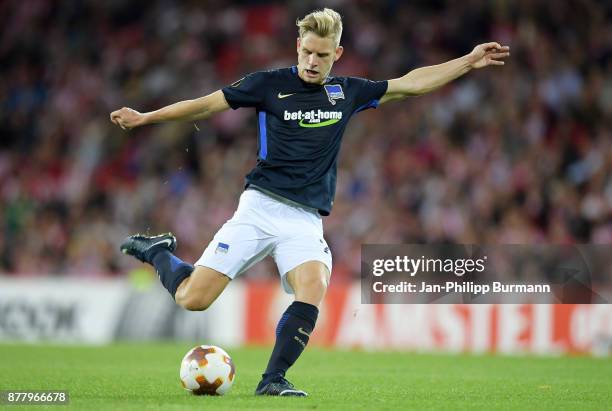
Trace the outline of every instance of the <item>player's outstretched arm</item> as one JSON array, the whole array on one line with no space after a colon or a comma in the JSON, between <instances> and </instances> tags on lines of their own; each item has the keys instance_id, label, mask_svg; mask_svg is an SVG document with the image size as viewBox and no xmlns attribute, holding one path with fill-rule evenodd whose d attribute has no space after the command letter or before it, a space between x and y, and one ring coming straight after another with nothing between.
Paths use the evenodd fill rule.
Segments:
<instances>
[{"instance_id":1,"label":"player's outstretched arm","mask_svg":"<svg viewBox=\"0 0 612 411\"><path fill-rule=\"evenodd\" d=\"M496 42L492 42L481 44L476 46L471 53L456 59L441 64L419 68L414 70L399 78L389 80L387 92L380 101L380 104L391 101L399 100L410 96L421 95L436 89L461 76L475 68L480 68L492 65L497 66L504 65L503 59L510 55L508 46L502 46Z\"/></svg>"},{"instance_id":2,"label":"player's outstretched arm","mask_svg":"<svg viewBox=\"0 0 612 411\"><path fill-rule=\"evenodd\" d=\"M226 110L230 108L221 90L218 90L206 96L191 100L181 101L151 112L146 113L142 113L130 108L124 107L111 113L110 118L112 122L118 125L123 129L129 129L143 125L171 121L190 121L206 119L216 113Z\"/></svg>"}]
</instances>

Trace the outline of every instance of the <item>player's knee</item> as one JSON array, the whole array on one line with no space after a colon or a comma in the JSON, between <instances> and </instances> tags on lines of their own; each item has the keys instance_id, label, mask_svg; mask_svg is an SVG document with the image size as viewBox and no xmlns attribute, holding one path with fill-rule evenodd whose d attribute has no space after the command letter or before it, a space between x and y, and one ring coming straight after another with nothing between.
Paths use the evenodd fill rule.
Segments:
<instances>
[{"instance_id":1,"label":"player's knee","mask_svg":"<svg viewBox=\"0 0 612 411\"><path fill-rule=\"evenodd\" d=\"M191 287L186 287L184 288L179 288L175 296L175 300L178 305L187 310L192 311L203 311L207 309L212 303L214 299L208 297L206 293L198 292L194 292L194 289Z\"/></svg>"},{"instance_id":2,"label":"player's knee","mask_svg":"<svg viewBox=\"0 0 612 411\"><path fill-rule=\"evenodd\" d=\"M190 311L203 311L209 308L216 299L221 293L229 282L229 278L220 273L214 271L203 267L196 267L191 276L184 280L178 288L175 294L175 300L178 305Z\"/></svg>"},{"instance_id":3,"label":"player's knee","mask_svg":"<svg viewBox=\"0 0 612 411\"><path fill-rule=\"evenodd\" d=\"M315 272L307 273L305 272L300 274L297 279L297 292L305 294L322 296L326 293L327 287L327 280L326 276L319 272Z\"/></svg>"},{"instance_id":4,"label":"player's knee","mask_svg":"<svg viewBox=\"0 0 612 411\"><path fill-rule=\"evenodd\" d=\"M208 299L200 297L192 296L181 296L177 295L175 299L176 303L186 310L193 311L203 311L209 308L212 303L212 301Z\"/></svg>"}]
</instances>

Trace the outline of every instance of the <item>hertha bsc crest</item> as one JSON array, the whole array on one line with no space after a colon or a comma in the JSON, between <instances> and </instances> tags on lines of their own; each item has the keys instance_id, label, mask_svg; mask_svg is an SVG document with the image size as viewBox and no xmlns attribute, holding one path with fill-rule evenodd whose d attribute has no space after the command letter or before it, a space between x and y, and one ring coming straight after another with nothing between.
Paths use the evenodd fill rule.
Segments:
<instances>
[{"instance_id":1,"label":"hertha bsc crest","mask_svg":"<svg viewBox=\"0 0 612 411\"><path fill-rule=\"evenodd\" d=\"M228 253L229 249L229 245L221 242L219 242L215 250L215 254L221 253L226 254Z\"/></svg>"},{"instance_id":2,"label":"hertha bsc crest","mask_svg":"<svg viewBox=\"0 0 612 411\"><path fill-rule=\"evenodd\" d=\"M324 88L331 104L333 105L337 104L335 100L341 99L345 99L345 97L341 85L324 85Z\"/></svg>"}]
</instances>

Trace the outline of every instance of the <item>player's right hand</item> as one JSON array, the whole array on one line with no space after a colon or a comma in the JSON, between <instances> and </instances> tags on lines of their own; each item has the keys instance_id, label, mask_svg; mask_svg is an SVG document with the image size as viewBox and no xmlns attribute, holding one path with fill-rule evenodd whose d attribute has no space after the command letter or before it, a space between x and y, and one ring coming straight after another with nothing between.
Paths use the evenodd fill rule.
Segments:
<instances>
[{"instance_id":1,"label":"player's right hand","mask_svg":"<svg viewBox=\"0 0 612 411\"><path fill-rule=\"evenodd\" d=\"M145 124L145 115L133 109L126 107L121 108L121 109L114 111L110 114L110 118L111 122L120 126L123 130L129 129L140 126Z\"/></svg>"}]
</instances>

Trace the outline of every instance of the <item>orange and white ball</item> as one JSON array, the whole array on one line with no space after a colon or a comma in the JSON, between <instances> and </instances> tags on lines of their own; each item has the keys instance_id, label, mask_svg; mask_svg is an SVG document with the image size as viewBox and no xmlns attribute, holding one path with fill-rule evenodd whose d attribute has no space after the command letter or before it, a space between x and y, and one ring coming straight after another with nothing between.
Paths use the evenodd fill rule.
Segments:
<instances>
[{"instance_id":1,"label":"orange and white ball","mask_svg":"<svg viewBox=\"0 0 612 411\"><path fill-rule=\"evenodd\" d=\"M222 349L216 346L202 345L193 348L185 355L181 363L180 372L180 379L184 388L196 395L225 395L231 388L235 379L235 367L230 356Z\"/></svg>"}]
</instances>

